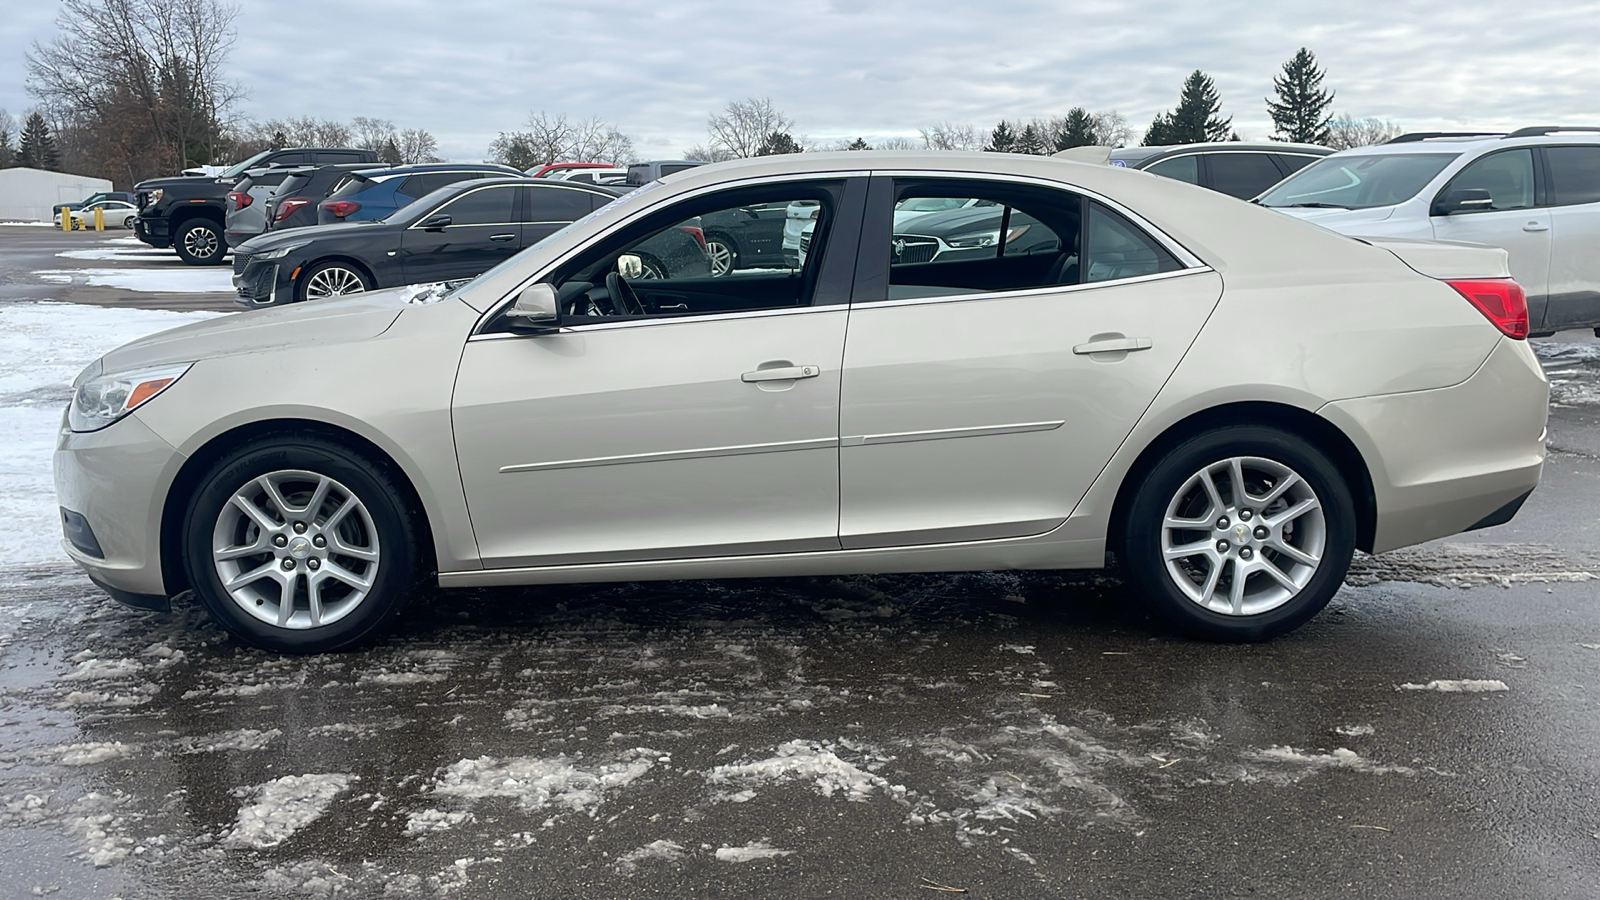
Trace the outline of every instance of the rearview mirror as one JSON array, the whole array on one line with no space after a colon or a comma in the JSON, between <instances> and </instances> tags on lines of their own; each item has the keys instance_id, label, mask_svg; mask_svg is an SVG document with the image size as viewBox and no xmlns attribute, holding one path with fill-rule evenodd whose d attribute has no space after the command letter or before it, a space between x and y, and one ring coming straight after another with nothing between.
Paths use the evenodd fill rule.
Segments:
<instances>
[{"instance_id":1,"label":"rearview mirror","mask_svg":"<svg viewBox=\"0 0 1600 900\"><path fill-rule=\"evenodd\" d=\"M1434 215L1450 215L1463 212L1488 211L1493 207L1493 200L1489 190L1481 188L1459 188L1451 191L1436 203L1433 211Z\"/></svg>"},{"instance_id":2,"label":"rearview mirror","mask_svg":"<svg viewBox=\"0 0 1600 900\"><path fill-rule=\"evenodd\" d=\"M547 283L535 283L522 290L505 315L512 330L520 332L535 332L553 329L559 326L560 318L555 287Z\"/></svg>"},{"instance_id":3,"label":"rearview mirror","mask_svg":"<svg viewBox=\"0 0 1600 900\"><path fill-rule=\"evenodd\" d=\"M435 214L424 218L417 226L426 231L440 231L452 224L452 216L443 214Z\"/></svg>"},{"instance_id":4,"label":"rearview mirror","mask_svg":"<svg viewBox=\"0 0 1600 900\"><path fill-rule=\"evenodd\" d=\"M617 272L625 279L637 279L642 277L644 270L642 260L639 256L632 254L623 254L618 257L617 264Z\"/></svg>"}]
</instances>

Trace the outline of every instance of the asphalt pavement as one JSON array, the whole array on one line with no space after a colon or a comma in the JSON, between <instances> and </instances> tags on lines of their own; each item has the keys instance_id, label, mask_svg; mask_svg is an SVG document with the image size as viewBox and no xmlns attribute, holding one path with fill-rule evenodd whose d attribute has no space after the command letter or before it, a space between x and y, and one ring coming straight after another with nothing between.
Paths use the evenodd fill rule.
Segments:
<instances>
[{"instance_id":1,"label":"asphalt pavement","mask_svg":"<svg viewBox=\"0 0 1600 900\"><path fill-rule=\"evenodd\" d=\"M429 593L411 606L395 632L364 651L305 658L278 657L236 645L184 602L169 616L119 608L67 564L0 567L0 897L907 897L1325 897L1592 898L1600 895L1600 702L1600 342L1582 332L1537 342L1555 387L1544 484L1510 525L1357 561L1345 588L1308 627L1265 645L1221 646L1174 638L1140 613L1115 572L997 573L608 585ZM41 300L230 309L226 294L148 295L34 272L109 266L163 271L158 256L71 260L54 254L109 239L0 228L0 304Z\"/></svg>"}]
</instances>

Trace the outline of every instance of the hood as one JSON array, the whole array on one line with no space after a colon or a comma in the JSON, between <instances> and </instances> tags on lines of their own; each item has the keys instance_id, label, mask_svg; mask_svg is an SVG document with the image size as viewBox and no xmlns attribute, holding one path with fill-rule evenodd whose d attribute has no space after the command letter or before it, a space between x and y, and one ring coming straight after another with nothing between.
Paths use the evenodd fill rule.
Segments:
<instances>
[{"instance_id":1,"label":"hood","mask_svg":"<svg viewBox=\"0 0 1600 900\"><path fill-rule=\"evenodd\" d=\"M416 295L430 287L414 285L336 298L236 313L150 335L121 346L103 356L105 372L197 361L220 356L262 352L289 345L336 345L374 338L389 328Z\"/></svg>"},{"instance_id":2,"label":"hood","mask_svg":"<svg viewBox=\"0 0 1600 900\"><path fill-rule=\"evenodd\" d=\"M371 233L372 226L384 224L381 219L316 226L312 228L292 228L264 233L248 240L233 249L239 254L254 254L276 249L289 244L330 241L336 241L345 236L358 232Z\"/></svg>"},{"instance_id":3,"label":"hood","mask_svg":"<svg viewBox=\"0 0 1600 900\"><path fill-rule=\"evenodd\" d=\"M965 232L999 228L1002 208L994 206L984 206L935 211L916 214L897 223L894 230L899 233L933 236L957 235Z\"/></svg>"},{"instance_id":4,"label":"hood","mask_svg":"<svg viewBox=\"0 0 1600 900\"><path fill-rule=\"evenodd\" d=\"M1395 205L1360 209L1316 208L1294 207L1266 207L1277 212L1292 216L1346 234L1355 233L1350 226L1358 226L1364 224L1384 221L1392 217L1396 209Z\"/></svg>"},{"instance_id":5,"label":"hood","mask_svg":"<svg viewBox=\"0 0 1600 900\"><path fill-rule=\"evenodd\" d=\"M139 183L134 186L134 192L178 186L185 186L209 183L218 184L226 183L222 179L199 176L180 176L148 180Z\"/></svg>"}]
</instances>

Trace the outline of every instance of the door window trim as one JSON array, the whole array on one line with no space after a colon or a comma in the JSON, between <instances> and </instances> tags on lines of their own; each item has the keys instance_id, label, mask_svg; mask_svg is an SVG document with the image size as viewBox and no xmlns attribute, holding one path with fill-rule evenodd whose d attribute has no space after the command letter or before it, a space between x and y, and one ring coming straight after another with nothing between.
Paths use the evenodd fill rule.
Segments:
<instances>
[{"instance_id":1,"label":"door window trim","mask_svg":"<svg viewBox=\"0 0 1600 900\"><path fill-rule=\"evenodd\" d=\"M464 191L448 199L428 212L411 225L407 226L406 230L418 229L422 222L454 203L476 192L501 188L509 189L515 191L517 185L483 185ZM524 223L517 221L509 222L461 223L452 223L449 227L455 228L472 227L490 227L519 226ZM517 218L521 197L514 193L511 208L513 218Z\"/></svg>"},{"instance_id":2,"label":"door window trim","mask_svg":"<svg viewBox=\"0 0 1600 900\"><path fill-rule=\"evenodd\" d=\"M996 291L868 301L851 304L851 309L873 309L928 304L1008 299L1025 296L1034 296L1073 293L1110 287L1164 280L1191 275L1213 272L1212 266L1203 265L1197 267L1103 281Z\"/></svg>"}]
</instances>

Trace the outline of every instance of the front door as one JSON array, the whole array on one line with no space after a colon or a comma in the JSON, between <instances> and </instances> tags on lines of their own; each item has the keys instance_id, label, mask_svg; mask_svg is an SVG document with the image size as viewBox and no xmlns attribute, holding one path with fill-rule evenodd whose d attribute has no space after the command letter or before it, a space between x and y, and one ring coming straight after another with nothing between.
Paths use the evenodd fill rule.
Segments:
<instances>
[{"instance_id":1,"label":"front door","mask_svg":"<svg viewBox=\"0 0 1600 900\"><path fill-rule=\"evenodd\" d=\"M483 563L490 568L830 550L838 548L839 394L848 309L829 269L848 273L855 260L855 235L841 234L827 254L793 282L800 291L776 290L762 277L718 279L716 303L701 307L708 264L696 221L704 213L765 198L738 191L685 201L595 244L545 279L556 287L565 316L559 331L521 336L492 326L466 344L454 394L453 423L462 478ZM785 185L779 202L798 197L822 200L831 226L845 196L841 184ZM649 254L657 269L634 287L619 275L618 257ZM662 296L684 298L685 308L658 302Z\"/></svg>"},{"instance_id":2,"label":"front door","mask_svg":"<svg viewBox=\"0 0 1600 900\"><path fill-rule=\"evenodd\" d=\"M416 284L474 277L513 255L520 249L522 227L517 211L517 185L500 185L473 189L452 199L423 217L404 231L400 252L406 282ZM438 216L449 216L449 224L428 226L428 220Z\"/></svg>"},{"instance_id":3,"label":"front door","mask_svg":"<svg viewBox=\"0 0 1600 900\"><path fill-rule=\"evenodd\" d=\"M1065 191L1040 186L922 180L896 186L896 200L933 196L978 197L993 202L994 216L978 221L959 208L942 224L937 213L919 216L895 235L866 236L858 271L872 271L871 254L889 259L887 298L852 305L841 406L841 542L845 550L1018 537L1048 532L1065 520L1177 365L1221 295L1221 280L1206 268L1188 268L1140 227L1108 208Z\"/></svg>"},{"instance_id":4,"label":"front door","mask_svg":"<svg viewBox=\"0 0 1600 900\"><path fill-rule=\"evenodd\" d=\"M1480 189L1489 191L1492 205L1481 211L1431 216L1434 239L1474 242L1502 248L1508 252L1511 274L1523 288L1528 300L1531 324L1537 328L1543 315L1549 288L1552 235L1550 210L1538 205L1534 174L1533 151L1527 147L1488 154L1463 168L1440 193L1441 198L1463 189Z\"/></svg>"}]
</instances>

